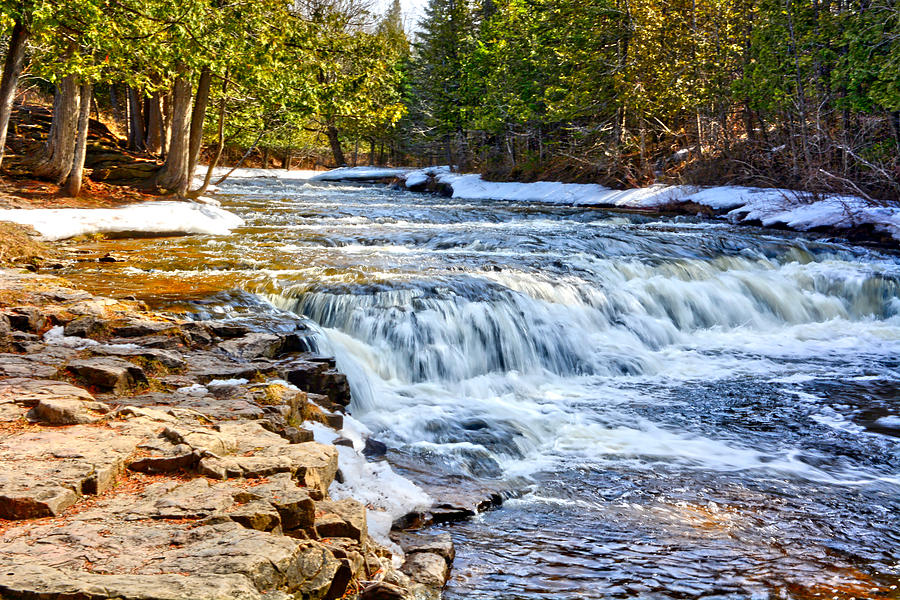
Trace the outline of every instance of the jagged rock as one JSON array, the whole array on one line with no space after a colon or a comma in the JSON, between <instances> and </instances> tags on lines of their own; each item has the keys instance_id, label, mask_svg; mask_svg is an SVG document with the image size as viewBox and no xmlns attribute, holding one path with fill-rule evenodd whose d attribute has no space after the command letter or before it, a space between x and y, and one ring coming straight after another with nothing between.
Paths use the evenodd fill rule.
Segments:
<instances>
[{"instance_id":1,"label":"jagged rock","mask_svg":"<svg viewBox=\"0 0 900 600\"><path fill-rule=\"evenodd\" d=\"M114 357L105 357L103 358L94 358L72 361L67 368L88 384L104 390L110 390L116 393L123 393L137 384L148 382L143 370L134 364L122 359Z\"/></svg>"},{"instance_id":2,"label":"jagged rock","mask_svg":"<svg viewBox=\"0 0 900 600\"><path fill-rule=\"evenodd\" d=\"M350 498L337 501L322 501L316 503L315 529L319 538L349 538L359 542L363 542L367 533L366 512L365 506Z\"/></svg>"},{"instance_id":3,"label":"jagged rock","mask_svg":"<svg viewBox=\"0 0 900 600\"><path fill-rule=\"evenodd\" d=\"M0 350L4 350L8 348L10 341L11 326L8 317L4 314L0 312Z\"/></svg>"},{"instance_id":4,"label":"jagged rock","mask_svg":"<svg viewBox=\"0 0 900 600\"><path fill-rule=\"evenodd\" d=\"M89 337L100 334L105 330L105 324L100 320L92 316L83 316L75 319L66 324L64 328L64 335L69 336L88 338Z\"/></svg>"},{"instance_id":5,"label":"jagged rock","mask_svg":"<svg viewBox=\"0 0 900 600\"><path fill-rule=\"evenodd\" d=\"M241 337L222 342L218 346L220 349L233 356L244 359L275 358L280 352L284 345L284 341L282 337L276 335L265 333L249 333Z\"/></svg>"},{"instance_id":6,"label":"jagged rock","mask_svg":"<svg viewBox=\"0 0 900 600\"><path fill-rule=\"evenodd\" d=\"M64 399L91 402L95 401L94 397L86 390L67 383L54 380L16 379L11 379L0 383L0 401L7 400L28 407L33 407L43 400Z\"/></svg>"},{"instance_id":7,"label":"jagged rock","mask_svg":"<svg viewBox=\"0 0 900 600\"><path fill-rule=\"evenodd\" d=\"M36 333L40 332L47 324L45 317L37 308L29 306L23 307L15 307L10 309L5 313L11 329L23 332Z\"/></svg>"},{"instance_id":8,"label":"jagged rock","mask_svg":"<svg viewBox=\"0 0 900 600\"><path fill-rule=\"evenodd\" d=\"M191 354L186 375L202 383L206 383L210 381L220 379L224 380L231 379L252 379L261 374L274 374L278 371L276 365L268 361L259 361L239 363L205 351L198 351Z\"/></svg>"},{"instance_id":9,"label":"jagged rock","mask_svg":"<svg viewBox=\"0 0 900 600\"><path fill-rule=\"evenodd\" d=\"M449 568L445 558L437 554L426 552L419 552L408 555L400 570L406 574L414 581L425 586L439 588L443 586L449 577Z\"/></svg>"},{"instance_id":10,"label":"jagged rock","mask_svg":"<svg viewBox=\"0 0 900 600\"><path fill-rule=\"evenodd\" d=\"M212 332L205 323L199 322L189 322L181 324L181 330L187 337L192 345L199 346L209 346L213 341Z\"/></svg>"},{"instance_id":11,"label":"jagged rock","mask_svg":"<svg viewBox=\"0 0 900 600\"><path fill-rule=\"evenodd\" d=\"M285 378L294 385L309 392L326 396L331 402L340 406L346 406L350 404L351 398L349 384L344 374L330 367L328 363L315 362L307 360L295 360L285 368Z\"/></svg>"},{"instance_id":12,"label":"jagged rock","mask_svg":"<svg viewBox=\"0 0 900 600\"><path fill-rule=\"evenodd\" d=\"M200 454L194 450L186 453L168 456L149 456L136 460L129 465L129 469L135 471L149 474L172 473L188 470L196 467L200 460Z\"/></svg>"},{"instance_id":13,"label":"jagged rock","mask_svg":"<svg viewBox=\"0 0 900 600\"><path fill-rule=\"evenodd\" d=\"M436 524L460 521L468 519L474 516L476 512L468 508L441 504L430 509L431 520Z\"/></svg>"},{"instance_id":14,"label":"jagged rock","mask_svg":"<svg viewBox=\"0 0 900 600\"><path fill-rule=\"evenodd\" d=\"M403 588L381 581L365 587L359 596L359 600L403 600L407 597Z\"/></svg>"},{"instance_id":15,"label":"jagged rock","mask_svg":"<svg viewBox=\"0 0 900 600\"><path fill-rule=\"evenodd\" d=\"M309 442L314 440L314 436L313 432L305 428L289 427L285 427L281 436L288 440L291 444L295 444Z\"/></svg>"},{"instance_id":16,"label":"jagged rock","mask_svg":"<svg viewBox=\"0 0 900 600\"><path fill-rule=\"evenodd\" d=\"M40 565L26 564L18 565L0 566L0 597L27 600L42 600L52 598L65 598L69 600L105 600L109 599L152 600L262 600L262 596L244 575L221 575L193 574L189 577L179 574L136 575L132 574L103 574L54 568Z\"/></svg>"}]
</instances>

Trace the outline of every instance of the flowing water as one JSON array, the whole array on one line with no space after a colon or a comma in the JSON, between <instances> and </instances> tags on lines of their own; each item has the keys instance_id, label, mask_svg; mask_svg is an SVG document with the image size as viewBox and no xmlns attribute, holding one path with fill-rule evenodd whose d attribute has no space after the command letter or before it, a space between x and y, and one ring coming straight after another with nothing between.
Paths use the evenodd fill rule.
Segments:
<instances>
[{"instance_id":1,"label":"flowing water","mask_svg":"<svg viewBox=\"0 0 900 600\"><path fill-rule=\"evenodd\" d=\"M438 496L450 489L500 489L508 499L502 507L448 528L459 546L447 599L712 598L900 598L900 259L896 256L791 234L693 220L513 203L465 202L368 186L254 179L233 181L221 190L225 207L244 215L248 225L232 236L106 241L81 244L87 253L117 252L128 256L127 263L84 264L68 274L91 289L144 298L159 306L207 313L245 314L278 308L304 314L320 325L322 350L334 353L353 384L352 413L391 447L388 457L397 468Z\"/></svg>"}]
</instances>

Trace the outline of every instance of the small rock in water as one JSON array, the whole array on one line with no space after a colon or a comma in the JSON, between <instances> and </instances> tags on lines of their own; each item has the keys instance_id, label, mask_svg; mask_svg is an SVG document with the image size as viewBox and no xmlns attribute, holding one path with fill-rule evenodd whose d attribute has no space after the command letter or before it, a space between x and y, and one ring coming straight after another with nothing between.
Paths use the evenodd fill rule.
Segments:
<instances>
[{"instance_id":1,"label":"small rock in water","mask_svg":"<svg viewBox=\"0 0 900 600\"><path fill-rule=\"evenodd\" d=\"M372 438L367 438L365 441L365 446L362 453L368 458L384 457L387 452L387 445L379 441Z\"/></svg>"},{"instance_id":2,"label":"small rock in water","mask_svg":"<svg viewBox=\"0 0 900 600\"><path fill-rule=\"evenodd\" d=\"M105 263L109 263L124 262L128 259L120 255L109 252L98 259L98 262Z\"/></svg>"}]
</instances>

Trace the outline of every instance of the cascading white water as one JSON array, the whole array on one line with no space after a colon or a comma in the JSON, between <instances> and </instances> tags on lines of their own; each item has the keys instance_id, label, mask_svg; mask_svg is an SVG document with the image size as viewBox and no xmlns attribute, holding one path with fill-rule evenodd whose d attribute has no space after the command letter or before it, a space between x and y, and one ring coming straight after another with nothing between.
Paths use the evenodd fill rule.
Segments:
<instances>
[{"instance_id":1,"label":"cascading white water","mask_svg":"<svg viewBox=\"0 0 900 600\"><path fill-rule=\"evenodd\" d=\"M503 508L452 528L459 549L447 599L728 598L889 597L900 583L900 260L896 255L785 234L694 220L669 220L580 209L486 202L467 203L370 187L252 179L226 185L227 205L249 224L234 237L144 241L149 262L119 267L116 289L132 293L156 279L213 288L241 287L319 324L321 351L333 353L352 384L352 414L389 445L391 465L439 496L473 488L500 489L512 497ZM231 296L222 311L257 311Z\"/></svg>"}]
</instances>

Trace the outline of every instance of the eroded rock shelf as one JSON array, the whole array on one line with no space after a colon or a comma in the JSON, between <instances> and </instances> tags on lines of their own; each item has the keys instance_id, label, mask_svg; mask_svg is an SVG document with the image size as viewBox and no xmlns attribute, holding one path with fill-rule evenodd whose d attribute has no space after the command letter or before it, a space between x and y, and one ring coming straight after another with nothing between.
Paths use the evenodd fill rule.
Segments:
<instances>
[{"instance_id":1,"label":"eroded rock shelf","mask_svg":"<svg viewBox=\"0 0 900 600\"><path fill-rule=\"evenodd\" d=\"M302 423L314 421L339 430L351 394L345 376L337 371L333 360L305 352L307 331L300 320L289 334L264 333L236 323L178 321L147 312L139 303L101 298L69 287L60 279L0 270L0 587L0 598L192 600L279 598L438 598L454 556L449 535L397 535L407 553L402 564L368 534L366 506L352 499L332 500L327 490L339 472L336 446L316 442Z\"/></svg>"}]
</instances>

